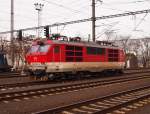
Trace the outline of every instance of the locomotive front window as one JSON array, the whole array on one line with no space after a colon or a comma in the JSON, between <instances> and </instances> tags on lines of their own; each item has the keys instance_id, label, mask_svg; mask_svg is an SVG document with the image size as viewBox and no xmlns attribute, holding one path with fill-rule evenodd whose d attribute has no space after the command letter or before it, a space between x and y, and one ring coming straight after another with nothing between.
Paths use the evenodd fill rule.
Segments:
<instances>
[{"instance_id":1,"label":"locomotive front window","mask_svg":"<svg viewBox=\"0 0 150 114\"><path fill-rule=\"evenodd\" d=\"M41 46L40 46L38 51L41 52L47 52L50 46L51 45L43 45Z\"/></svg>"},{"instance_id":2,"label":"locomotive front window","mask_svg":"<svg viewBox=\"0 0 150 114\"><path fill-rule=\"evenodd\" d=\"M34 45L36 46L32 46L29 52L29 53L33 53L38 51L39 47L39 45Z\"/></svg>"}]
</instances>

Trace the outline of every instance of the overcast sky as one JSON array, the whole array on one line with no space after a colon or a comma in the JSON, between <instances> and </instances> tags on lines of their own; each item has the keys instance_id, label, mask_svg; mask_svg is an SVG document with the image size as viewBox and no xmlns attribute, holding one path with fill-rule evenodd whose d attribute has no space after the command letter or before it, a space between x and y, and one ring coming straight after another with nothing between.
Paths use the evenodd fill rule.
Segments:
<instances>
[{"instance_id":1,"label":"overcast sky","mask_svg":"<svg viewBox=\"0 0 150 114\"><path fill-rule=\"evenodd\" d=\"M37 11L35 10L34 3L40 3L44 4L43 10L42 13L42 25L46 25L56 23L70 21L79 19L90 18L91 16L91 0L14 0L15 14L15 29L22 29L24 28L37 26ZM110 19L100 20L96 22L97 27L96 30L96 35L99 39L103 39L105 37L104 34L105 32L112 31L112 36L116 37L117 36L122 35L126 36L127 35L134 37L141 37L150 36L150 32L149 28L150 24L150 14L139 14L141 15L122 17ZM129 11L132 11L145 10L150 8L150 0L103 0L103 3L99 2L99 0L97 0L96 3L96 16L100 16L107 15L122 13ZM88 37L88 34L91 34L91 22L85 22L87 23L82 23L76 24L57 27L52 28L52 33L56 33L58 28L58 32L60 32L65 35L70 36L74 36L79 35L84 37ZM0 32L6 31L10 30L10 1L12 0L1 0L0 7Z\"/></svg>"}]
</instances>

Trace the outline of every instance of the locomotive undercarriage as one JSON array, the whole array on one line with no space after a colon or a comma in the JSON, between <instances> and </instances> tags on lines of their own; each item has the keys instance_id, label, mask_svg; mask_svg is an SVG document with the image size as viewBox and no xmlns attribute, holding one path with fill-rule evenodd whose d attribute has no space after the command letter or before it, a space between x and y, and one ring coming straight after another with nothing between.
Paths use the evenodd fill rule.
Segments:
<instances>
[{"instance_id":1,"label":"locomotive undercarriage","mask_svg":"<svg viewBox=\"0 0 150 114\"><path fill-rule=\"evenodd\" d=\"M123 70L121 69L106 69L108 70L103 70L100 72L91 72L87 71L71 72L65 72L47 73L43 70L35 70L33 73L33 71L31 72L30 70L29 74L31 79L38 80L45 80L43 81L50 80L68 80L77 79L86 78L90 78L104 76L114 76L123 74Z\"/></svg>"}]
</instances>

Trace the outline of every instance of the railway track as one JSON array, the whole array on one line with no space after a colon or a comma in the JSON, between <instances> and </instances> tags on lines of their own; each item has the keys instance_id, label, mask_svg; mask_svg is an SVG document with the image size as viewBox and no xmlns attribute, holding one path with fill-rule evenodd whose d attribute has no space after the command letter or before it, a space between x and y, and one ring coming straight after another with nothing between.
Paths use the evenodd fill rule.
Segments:
<instances>
[{"instance_id":1,"label":"railway track","mask_svg":"<svg viewBox=\"0 0 150 114\"><path fill-rule=\"evenodd\" d=\"M26 75L22 75L18 72L0 72L0 79L9 78L23 77L28 77Z\"/></svg>"},{"instance_id":2,"label":"railway track","mask_svg":"<svg viewBox=\"0 0 150 114\"><path fill-rule=\"evenodd\" d=\"M76 91L83 89L99 87L104 85L113 84L124 82L136 80L145 79L150 79L149 75L147 74L148 75L126 78L122 78L107 80L103 80L95 81L85 82L70 84L61 85L52 87L45 87L33 89L34 88L26 90L19 89L19 91L11 92L1 93L0 96L0 101L5 102L5 103L11 101L17 101L19 99L25 99L29 97L33 97L33 98L38 96L42 96L58 94L65 93L69 92Z\"/></svg>"},{"instance_id":3,"label":"railway track","mask_svg":"<svg viewBox=\"0 0 150 114\"><path fill-rule=\"evenodd\" d=\"M35 82L30 82L20 83L10 84L6 84L0 85L0 90L5 91L3 90L10 89L11 90L15 88L21 88L21 87L25 88L31 86L38 85L42 85L49 84L49 82L43 81L33 81Z\"/></svg>"},{"instance_id":4,"label":"railway track","mask_svg":"<svg viewBox=\"0 0 150 114\"><path fill-rule=\"evenodd\" d=\"M0 72L0 79L11 78L25 77L29 77L26 75L21 75L21 73L19 72ZM148 71L146 72L150 71L150 69L149 68L141 69L138 68L134 69L126 69L123 71L127 74L128 72L129 74L133 73L134 74L135 73L144 72Z\"/></svg>"},{"instance_id":5,"label":"railway track","mask_svg":"<svg viewBox=\"0 0 150 114\"><path fill-rule=\"evenodd\" d=\"M83 101L76 103L64 106L53 108L55 109L50 109L34 113L37 114L124 114L129 111L136 108L140 107L150 102L150 86L145 86L147 87L143 87L130 90L126 91L120 92L106 96L98 98L85 101Z\"/></svg>"},{"instance_id":6,"label":"railway track","mask_svg":"<svg viewBox=\"0 0 150 114\"><path fill-rule=\"evenodd\" d=\"M85 79L85 78L78 80L68 80L70 81L66 80L62 81L63 80L56 81L58 80L54 81L37 81L27 82L21 83L5 84L0 84L0 91L3 91L15 89L19 89L26 88L38 85L54 84L69 83L77 83L75 82L79 83L83 83L87 81L99 81L99 80L104 82L107 81L119 80L128 78L132 79L130 78L134 78L135 73L143 75L143 72L145 76L149 75L148 76L150 75L144 73L149 73L150 71L144 71L142 72L136 72L132 73L134 72L129 73L125 73L124 75L116 77L108 77L102 76L97 78L89 79ZM140 78L143 76L137 76Z\"/></svg>"},{"instance_id":7,"label":"railway track","mask_svg":"<svg viewBox=\"0 0 150 114\"><path fill-rule=\"evenodd\" d=\"M81 83L79 82L84 83L86 81L95 81L97 82L98 80L103 81L114 80L118 79L116 80L120 79L118 80L123 79L134 78L135 73L138 73L138 75L140 74L142 75L144 73L145 76L145 73L149 73L150 71L144 71L142 72L136 72L132 73L134 72L129 73L129 72L124 74L124 75L116 77L106 77L102 76L97 78L90 79L92 78L88 79L85 79L85 78L78 80L68 80L70 81L66 80L62 81L63 80L56 81L58 80L54 81L37 81L27 82L21 83L5 84L0 84L0 91L11 90L16 88L20 89L21 87L23 88L27 88L32 86L41 85L53 84L68 83L74 83L76 82ZM137 76L140 78L142 76ZM131 76L128 76L129 75Z\"/></svg>"}]
</instances>

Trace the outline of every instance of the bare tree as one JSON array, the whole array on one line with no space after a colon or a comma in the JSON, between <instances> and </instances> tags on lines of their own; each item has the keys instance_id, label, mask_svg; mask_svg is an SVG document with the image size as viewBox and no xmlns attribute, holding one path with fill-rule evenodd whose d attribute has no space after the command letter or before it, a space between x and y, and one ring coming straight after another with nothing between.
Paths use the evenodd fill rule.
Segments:
<instances>
[{"instance_id":1,"label":"bare tree","mask_svg":"<svg viewBox=\"0 0 150 114\"><path fill-rule=\"evenodd\" d=\"M129 50L128 41L129 43L130 36L120 36L119 38L119 42L125 53L126 55Z\"/></svg>"},{"instance_id":2,"label":"bare tree","mask_svg":"<svg viewBox=\"0 0 150 114\"><path fill-rule=\"evenodd\" d=\"M142 62L144 67L149 67L150 57L150 45L149 47L150 42L150 38L145 38L141 39L141 50L142 58Z\"/></svg>"},{"instance_id":3,"label":"bare tree","mask_svg":"<svg viewBox=\"0 0 150 114\"><path fill-rule=\"evenodd\" d=\"M129 52L129 48L128 41L129 43L130 36L119 36L119 45L123 48L125 55ZM126 57L125 60L125 69L127 66L127 62L129 58Z\"/></svg>"}]
</instances>

